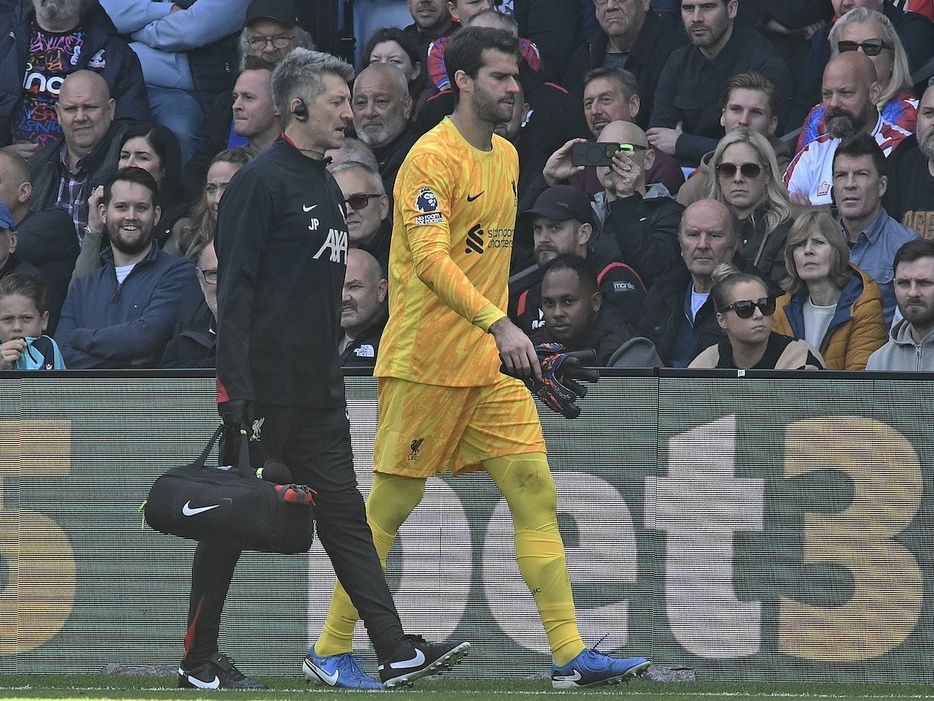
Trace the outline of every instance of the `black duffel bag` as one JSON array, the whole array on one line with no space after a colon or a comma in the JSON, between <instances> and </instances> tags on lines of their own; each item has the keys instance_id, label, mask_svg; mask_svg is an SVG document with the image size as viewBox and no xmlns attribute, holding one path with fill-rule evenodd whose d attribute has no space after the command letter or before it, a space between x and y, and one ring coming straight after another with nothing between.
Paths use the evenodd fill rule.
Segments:
<instances>
[{"instance_id":1,"label":"black duffel bag","mask_svg":"<svg viewBox=\"0 0 934 701\"><path fill-rule=\"evenodd\" d=\"M238 466L209 467L205 463L224 427L220 426L215 432L197 460L189 465L171 468L155 481L143 506L146 523L156 531L193 540L219 542L245 550L288 554L308 552L314 538L313 490L303 485L273 483L267 475L289 475L286 466L268 460L260 471L250 465L248 440L245 435L240 438Z\"/></svg>"}]
</instances>

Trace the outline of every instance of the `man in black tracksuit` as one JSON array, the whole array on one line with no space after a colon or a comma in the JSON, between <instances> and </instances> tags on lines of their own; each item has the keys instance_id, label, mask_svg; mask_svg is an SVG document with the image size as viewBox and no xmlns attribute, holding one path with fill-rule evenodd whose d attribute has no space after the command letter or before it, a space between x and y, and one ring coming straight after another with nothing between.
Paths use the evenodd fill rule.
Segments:
<instances>
[{"instance_id":1,"label":"man in black tracksuit","mask_svg":"<svg viewBox=\"0 0 934 701\"><path fill-rule=\"evenodd\" d=\"M268 455L287 464L294 480L315 489L317 532L339 579L361 614L381 665L381 678L390 687L449 667L466 652L467 644L431 644L404 634L373 543L354 473L348 420L337 347L343 333L339 321L348 244L341 189L325 167L324 151L342 146L344 126L351 120L348 81L354 76L351 66L328 54L296 49L280 64L273 76L273 96L286 125L284 135L234 177L220 207L216 246L219 260L217 362L219 412L228 428L253 427ZM252 689L264 686L242 675L216 647L222 606L240 551L214 543L200 542L195 554L185 655L179 670L180 686ZM381 683L363 673L350 656L332 660L322 676L311 674L307 658L304 672L310 681L357 688L379 688Z\"/></svg>"}]
</instances>

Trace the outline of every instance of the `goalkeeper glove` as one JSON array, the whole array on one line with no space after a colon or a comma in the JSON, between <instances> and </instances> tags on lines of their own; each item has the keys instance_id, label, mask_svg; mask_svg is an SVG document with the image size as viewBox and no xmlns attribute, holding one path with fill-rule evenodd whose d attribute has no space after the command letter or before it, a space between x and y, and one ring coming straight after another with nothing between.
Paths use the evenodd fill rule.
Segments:
<instances>
[{"instance_id":1,"label":"goalkeeper glove","mask_svg":"<svg viewBox=\"0 0 934 701\"><path fill-rule=\"evenodd\" d=\"M575 402L586 395L587 389L576 380L595 382L599 379L599 373L591 368L584 367L584 363L594 361L597 353L591 349L567 352L560 343L545 343L534 346L541 366L542 377L540 381L533 377L520 377L532 393L551 409L569 419L577 418L582 412Z\"/></svg>"}]
</instances>

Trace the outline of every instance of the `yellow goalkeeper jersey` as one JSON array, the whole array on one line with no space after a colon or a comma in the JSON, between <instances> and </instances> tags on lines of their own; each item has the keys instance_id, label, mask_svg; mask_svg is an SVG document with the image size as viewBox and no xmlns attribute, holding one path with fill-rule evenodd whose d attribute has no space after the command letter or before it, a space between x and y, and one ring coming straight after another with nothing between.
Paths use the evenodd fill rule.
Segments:
<instances>
[{"instance_id":1,"label":"yellow goalkeeper jersey","mask_svg":"<svg viewBox=\"0 0 934 701\"><path fill-rule=\"evenodd\" d=\"M493 337L486 332L492 323L506 315L508 275L517 207L518 156L511 143L494 134L492 151L476 150L462 136L448 117L442 123L424 135L411 149L398 174L394 190L394 215L389 261L389 320L383 334L374 374L441 386L481 386L493 382L499 374L500 361Z\"/></svg>"}]
</instances>

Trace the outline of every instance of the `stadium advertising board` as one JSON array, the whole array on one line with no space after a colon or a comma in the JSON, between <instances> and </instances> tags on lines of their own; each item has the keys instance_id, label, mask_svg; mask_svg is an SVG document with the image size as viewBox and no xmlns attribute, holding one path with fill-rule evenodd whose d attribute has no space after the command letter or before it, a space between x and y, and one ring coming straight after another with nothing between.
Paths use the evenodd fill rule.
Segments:
<instances>
[{"instance_id":1,"label":"stadium advertising board","mask_svg":"<svg viewBox=\"0 0 934 701\"><path fill-rule=\"evenodd\" d=\"M930 503L933 439L930 429L933 383L861 377L733 378L672 376L604 377L583 402L584 416L573 422L542 411L581 629L585 643L695 669L701 679L930 681L933 518ZM129 665L175 664L181 653L193 543L144 529L138 510L152 481L168 467L193 461L215 425L213 381L204 377L122 377L66 375L5 380L0 387L0 673L94 672L113 662ZM387 569L405 627L431 638L459 637L475 642L475 650L457 673L469 676L526 676L548 672L547 648L533 602L516 569L508 509L482 473L460 478L430 480L424 501L401 531ZM221 647L257 675L299 674L301 655L322 625L334 576L319 544L307 556L243 555L229 596ZM376 416L375 383L371 378L348 378L348 400L361 487L369 487ZM368 668L376 666L361 625L354 640Z\"/></svg>"}]
</instances>

